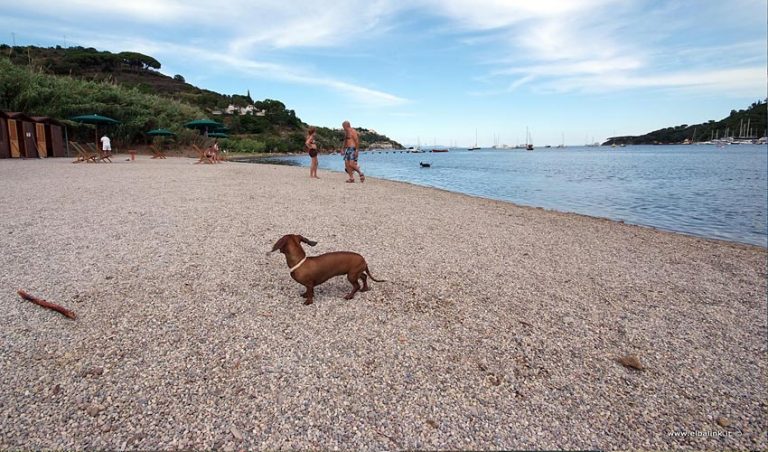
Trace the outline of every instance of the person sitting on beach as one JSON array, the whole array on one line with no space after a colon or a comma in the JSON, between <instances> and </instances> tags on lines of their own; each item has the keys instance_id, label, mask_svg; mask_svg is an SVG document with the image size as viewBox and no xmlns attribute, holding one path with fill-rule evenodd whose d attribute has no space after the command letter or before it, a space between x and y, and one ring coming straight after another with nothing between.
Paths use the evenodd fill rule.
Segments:
<instances>
[{"instance_id":1,"label":"person sitting on beach","mask_svg":"<svg viewBox=\"0 0 768 452\"><path fill-rule=\"evenodd\" d=\"M344 154L345 170L349 176L347 183L354 183L354 171L358 172L361 182L365 182L365 177L359 167L357 162L359 154L359 138L358 134L354 128L352 128L349 121L344 121L342 124L345 134L343 148Z\"/></svg>"},{"instance_id":2,"label":"person sitting on beach","mask_svg":"<svg viewBox=\"0 0 768 452\"><path fill-rule=\"evenodd\" d=\"M200 156L199 160L195 163L215 163L215 152L212 145L207 147L206 147Z\"/></svg>"},{"instance_id":3,"label":"person sitting on beach","mask_svg":"<svg viewBox=\"0 0 768 452\"><path fill-rule=\"evenodd\" d=\"M316 127L310 127L307 132L307 137L305 141L305 150L307 150L311 159L310 172L310 178L319 178L317 175L318 162L317 153L318 155L317 146L315 139Z\"/></svg>"},{"instance_id":4,"label":"person sitting on beach","mask_svg":"<svg viewBox=\"0 0 768 452\"><path fill-rule=\"evenodd\" d=\"M211 146L212 156L212 160L216 163L220 162L221 160L219 155L220 149L217 138L215 138L213 143Z\"/></svg>"}]
</instances>

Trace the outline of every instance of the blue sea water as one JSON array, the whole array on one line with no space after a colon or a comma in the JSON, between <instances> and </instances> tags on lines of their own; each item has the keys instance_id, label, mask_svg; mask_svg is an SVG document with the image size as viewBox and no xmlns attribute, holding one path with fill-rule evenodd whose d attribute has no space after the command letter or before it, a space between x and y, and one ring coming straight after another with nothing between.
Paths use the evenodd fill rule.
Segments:
<instances>
[{"instance_id":1,"label":"blue sea water","mask_svg":"<svg viewBox=\"0 0 768 452\"><path fill-rule=\"evenodd\" d=\"M723 147L697 145L679 146L657 146L540 148L534 151L482 149L475 151L453 149L446 153L361 152L360 165L366 175L400 181L525 205L601 217L693 235L758 245L768 247L768 147L757 145L734 145ZM318 162L321 169L344 171L341 155L321 155ZM309 156L289 156L270 159L265 162L309 166ZM419 162L429 162L432 167L422 168ZM345 177L339 174L340 184Z\"/></svg>"}]
</instances>

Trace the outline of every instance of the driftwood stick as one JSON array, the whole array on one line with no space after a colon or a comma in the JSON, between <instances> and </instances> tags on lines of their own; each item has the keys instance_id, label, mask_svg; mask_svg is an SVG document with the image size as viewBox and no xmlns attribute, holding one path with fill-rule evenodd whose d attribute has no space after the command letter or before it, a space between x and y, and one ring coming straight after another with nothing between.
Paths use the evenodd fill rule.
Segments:
<instances>
[{"instance_id":1,"label":"driftwood stick","mask_svg":"<svg viewBox=\"0 0 768 452\"><path fill-rule=\"evenodd\" d=\"M45 308L53 310L60 313L65 316L71 319L76 319L77 317L74 312L56 304L52 303L29 294L21 289L16 292L22 297L22 298Z\"/></svg>"}]
</instances>

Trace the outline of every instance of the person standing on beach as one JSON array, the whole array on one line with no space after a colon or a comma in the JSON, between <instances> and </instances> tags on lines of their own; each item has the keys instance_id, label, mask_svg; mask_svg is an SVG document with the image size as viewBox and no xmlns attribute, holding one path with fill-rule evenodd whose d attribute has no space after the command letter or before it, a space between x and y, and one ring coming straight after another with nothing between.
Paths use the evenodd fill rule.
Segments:
<instances>
[{"instance_id":1,"label":"person standing on beach","mask_svg":"<svg viewBox=\"0 0 768 452\"><path fill-rule=\"evenodd\" d=\"M345 134L343 148L344 154L345 170L349 176L347 183L354 183L354 171L358 172L361 182L365 183L365 177L360 169L357 161L359 154L359 136L355 129L351 127L349 121L344 121L342 125Z\"/></svg>"},{"instance_id":2,"label":"person standing on beach","mask_svg":"<svg viewBox=\"0 0 768 452\"><path fill-rule=\"evenodd\" d=\"M305 148L308 152L311 159L310 172L310 178L319 178L317 175L318 162L317 153L318 155L317 146L315 139L316 127L310 127L307 132L307 137L305 141Z\"/></svg>"},{"instance_id":3,"label":"person standing on beach","mask_svg":"<svg viewBox=\"0 0 768 452\"><path fill-rule=\"evenodd\" d=\"M111 155L111 140L106 134L100 138L100 140L102 147L102 155Z\"/></svg>"}]
</instances>

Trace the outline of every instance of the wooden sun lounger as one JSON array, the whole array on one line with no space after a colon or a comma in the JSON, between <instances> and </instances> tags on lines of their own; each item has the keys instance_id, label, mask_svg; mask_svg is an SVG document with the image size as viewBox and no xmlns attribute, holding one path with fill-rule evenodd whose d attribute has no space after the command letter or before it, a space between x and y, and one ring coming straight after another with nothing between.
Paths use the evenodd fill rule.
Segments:
<instances>
[{"instance_id":1,"label":"wooden sun lounger","mask_svg":"<svg viewBox=\"0 0 768 452\"><path fill-rule=\"evenodd\" d=\"M153 145L149 147L154 155L150 158L153 159L166 159L165 152L162 148Z\"/></svg>"},{"instance_id":2,"label":"wooden sun lounger","mask_svg":"<svg viewBox=\"0 0 768 452\"><path fill-rule=\"evenodd\" d=\"M111 155L110 151L103 151L98 149L94 143L88 142L87 145L96 156L97 158L97 162L106 161L112 163L111 158L110 160Z\"/></svg>"},{"instance_id":3,"label":"wooden sun lounger","mask_svg":"<svg viewBox=\"0 0 768 452\"><path fill-rule=\"evenodd\" d=\"M198 153L199 160L195 164L203 163L207 163L211 164L215 163L214 156L212 152L208 150L209 149L204 150L200 148L196 145L192 143L192 146Z\"/></svg>"},{"instance_id":4,"label":"wooden sun lounger","mask_svg":"<svg viewBox=\"0 0 768 452\"><path fill-rule=\"evenodd\" d=\"M76 142L70 140L70 147L74 149L78 154L76 158L72 163L90 162L95 163L97 162L97 156L84 148L83 146Z\"/></svg>"}]
</instances>

